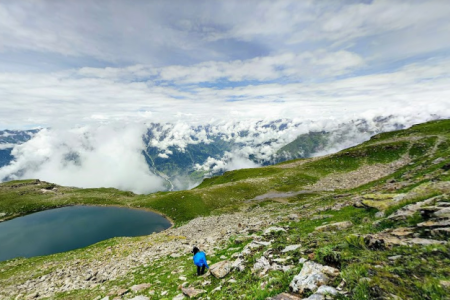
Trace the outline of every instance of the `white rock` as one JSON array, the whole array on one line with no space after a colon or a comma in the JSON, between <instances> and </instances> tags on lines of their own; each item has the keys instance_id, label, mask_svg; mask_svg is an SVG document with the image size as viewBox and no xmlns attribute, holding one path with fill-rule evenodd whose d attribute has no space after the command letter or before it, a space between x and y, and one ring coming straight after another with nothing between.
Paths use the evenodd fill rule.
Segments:
<instances>
[{"instance_id":1,"label":"white rock","mask_svg":"<svg viewBox=\"0 0 450 300\"><path fill-rule=\"evenodd\" d=\"M149 300L149 297L143 296L136 296L136 297L129 299L132 300Z\"/></svg>"},{"instance_id":2,"label":"white rock","mask_svg":"<svg viewBox=\"0 0 450 300\"><path fill-rule=\"evenodd\" d=\"M191 298L195 297L201 294L207 292L204 290L195 289L191 287L192 288L182 288L182 293L190 298Z\"/></svg>"},{"instance_id":3,"label":"white rock","mask_svg":"<svg viewBox=\"0 0 450 300\"><path fill-rule=\"evenodd\" d=\"M319 287L316 292L317 294L330 295L335 295L339 292L336 289L330 286L324 285L323 285Z\"/></svg>"},{"instance_id":4,"label":"white rock","mask_svg":"<svg viewBox=\"0 0 450 300\"><path fill-rule=\"evenodd\" d=\"M280 263L282 264L287 262L291 257L285 257L287 258L282 258L272 259L273 262Z\"/></svg>"},{"instance_id":5,"label":"white rock","mask_svg":"<svg viewBox=\"0 0 450 300\"><path fill-rule=\"evenodd\" d=\"M215 264L210 267L210 271L212 275L219 279L225 277L231 270L231 264L229 261L225 260L226 261L222 261Z\"/></svg>"},{"instance_id":6,"label":"white rock","mask_svg":"<svg viewBox=\"0 0 450 300\"><path fill-rule=\"evenodd\" d=\"M282 253L291 252L289 251L294 251L300 248L302 246L299 244L295 244L297 245L290 245L286 247L286 248L281 251Z\"/></svg>"},{"instance_id":7,"label":"white rock","mask_svg":"<svg viewBox=\"0 0 450 300\"><path fill-rule=\"evenodd\" d=\"M290 287L293 292L303 293L306 289L307 290L314 292L322 285L326 285L331 279L339 275L339 270L313 262L308 261L303 264L303 267L300 273L294 277L290 284Z\"/></svg>"},{"instance_id":8,"label":"white rock","mask_svg":"<svg viewBox=\"0 0 450 300\"><path fill-rule=\"evenodd\" d=\"M325 298L323 294L319 294L318 293L314 294L310 296L309 297L304 299L305 300L324 300Z\"/></svg>"},{"instance_id":9,"label":"white rock","mask_svg":"<svg viewBox=\"0 0 450 300\"><path fill-rule=\"evenodd\" d=\"M143 284L135 285L130 288L132 291L137 292L148 288L152 285L150 284L145 283Z\"/></svg>"},{"instance_id":10,"label":"white rock","mask_svg":"<svg viewBox=\"0 0 450 300\"><path fill-rule=\"evenodd\" d=\"M181 300L185 298L186 297L182 294L178 294L178 295L171 299L174 300Z\"/></svg>"},{"instance_id":11,"label":"white rock","mask_svg":"<svg viewBox=\"0 0 450 300\"><path fill-rule=\"evenodd\" d=\"M222 286L219 286L217 287L210 292L213 293L214 293L221 290Z\"/></svg>"},{"instance_id":12,"label":"white rock","mask_svg":"<svg viewBox=\"0 0 450 300\"><path fill-rule=\"evenodd\" d=\"M316 227L315 230L316 231L322 232L325 231L333 231L346 229L354 225L349 221L342 221L344 222L340 222L328 224Z\"/></svg>"},{"instance_id":13,"label":"white rock","mask_svg":"<svg viewBox=\"0 0 450 300\"><path fill-rule=\"evenodd\" d=\"M236 269L242 272L243 271L245 270L244 262L246 262L242 259L239 258L237 259L233 262L231 266L233 268L231 269Z\"/></svg>"},{"instance_id":14,"label":"white rock","mask_svg":"<svg viewBox=\"0 0 450 300\"><path fill-rule=\"evenodd\" d=\"M263 256L256 261L253 267L253 270L257 271L258 270L262 270L271 268L270 267L270 262Z\"/></svg>"},{"instance_id":15,"label":"white rock","mask_svg":"<svg viewBox=\"0 0 450 300\"><path fill-rule=\"evenodd\" d=\"M288 216L290 220L294 220L299 219L299 218L298 214L291 214Z\"/></svg>"},{"instance_id":16,"label":"white rock","mask_svg":"<svg viewBox=\"0 0 450 300\"><path fill-rule=\"evenodd\" d=\"M407 205L399 209L389 216L386 218L393 220L403 220L413 215L418 211L419 211L421 207L425 206L430 205L435 202L438 198L439 197L433 197L426 200ZM403 195L405 194L400 194Z\"/></svg>"},{"instance_id":17,"label":"white rock","mask_svg":"<svg viewBox=\"0 0 450 300\"><path fill-rule=\"evenodd\" d=\"M307 260L307 259L302 257L302 258L299 259L299 264L304 264Z\"/></svg>"},{"instance_id":18,"label":"white rock","mask_svg":"<svg viewBox=\"0 0 450 300\"><path fill-rule=\"evenodd\" d=\"M271 244L270 240L269 242L259 241L252 241L252 242L246 245L241 253L243 255L249 255L251 254L253 250L258 250L262 248L270 245Z\"/></svg>"},{"instance_id":19,"label":"white rock","mask_svg":"<svg viewBox=\"0 0 450 300\"><path fill-rule=\"evenodd\" d=\"M385 212L383 211L378 211L375 215L376 218L381 218L385 217Z\"/></svg>"},{"instance_id":20,"label":"white rock","mask_svg":"<svg viewBox=\"0 0 450 300\"><path fill-rule=\"evenodd\" d=\"M279 227L270 227L268 228L264 231L263 235L267 235L277 232L285 232L287 231L283 228Z\"/></svg>"},{"instance_id":21,"label":"white rock","mask_svg":"<svg viewBox=\"0 0 450 300\"><path fill-rule=\"evenodd\" d=\"M211 284L211 281L204 281L203 283L202 281L202 286L206 286Z\"/></svg>"},{"instance_id":22,"label":"white rock","mask_svg":"<svg viewBox=\"0 0 450 300\"><path fill-rule=\"evenodd\" d=\"M286 272L291 269L291 266L282 266L275 263L273 263L270 268L272 270L276 270Z\"/></svg>"}]
</instances>

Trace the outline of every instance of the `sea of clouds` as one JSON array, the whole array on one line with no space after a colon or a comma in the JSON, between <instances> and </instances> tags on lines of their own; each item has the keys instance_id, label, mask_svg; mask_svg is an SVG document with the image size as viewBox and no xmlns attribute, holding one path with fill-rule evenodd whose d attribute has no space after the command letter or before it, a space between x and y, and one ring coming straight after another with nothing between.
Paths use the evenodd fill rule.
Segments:
<instances>
[{"instance_id":1,"label":"sea of clouds","mask_svg":"<svg viewBox=\"0 0 450 300\"><path fill-rule=\"evenodd\" d=\"M150 193L166 189L165 180L151 172L146 162L143 152L149 146L158 148L161 156L170 161L172 152L168 147L175 147L182 152L189 144L208 143L218 137L226 141L233 140L234 148L230 151L226 151L222 157L210 157L205 161L196 163L195 168L214 174L220 171L258 167L271 161L281 147L294 140L298 135L310 132L326 131L331 133L329 145L312 156L329 154L353 146L369 139L371 135L381 132L393 130L434 119L450 116L419 114L405 115L363 118L358 119L336 120L329 119L321 120L250 120L233 122L221 121L214 123L194 126L186 122L168 123L160 124L156 127L150 123L123 123L92 124L75 128L48 128L40 130L31 140L21 144L14 145L12 152L14 159L9 165L0 168L0 178L7 180L35 178L67 186L88 187L113 187L138 193ZM147 145L142 138L148 134L150 128L153 134ZM242 136L241 132L248 133Z\"/></svg>"}]
</instances>

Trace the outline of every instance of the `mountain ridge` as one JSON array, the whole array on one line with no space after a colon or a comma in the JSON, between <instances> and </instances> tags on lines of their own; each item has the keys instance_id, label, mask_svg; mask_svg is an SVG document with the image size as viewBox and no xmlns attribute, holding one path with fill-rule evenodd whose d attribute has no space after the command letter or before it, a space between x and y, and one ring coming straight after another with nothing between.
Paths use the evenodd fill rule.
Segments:
<instances>
[{"instance_id":1,"label":"mountain ridge","mask_svg":"<svg viewBox=\"0 0 450 300\"><path fill-rule=\"evenodd\" d=\"M240 122L225 124L189 126L182 123L150 123L139 129L134 130L115 131L109 128L93 129L79 129L59 132L51 129L45 129L39 133L32 131L37 139L20 139L17 131L15 145L11 134L4 135L0 131L0 147L4 148L0 153L0 176L3 181L31 177L49 181L56 181L62 177L67 178L59 184L72 185L75 181L77 186L86 187L107 186L123 188L144 193L159 190L181 190L193 187L200 183L203 178L217 175L229 170L271 165L290 159L310 157L335 152L352 146L368 139L373 135L383 131L403 128L408 125L408 121L399 122L395 116L388 116L369 119L359 119L346 122L326 124L285 120L250 122ZM114 173L112 166L123 160L120 155L133 156L134 165L123 164L122 168L131 173L139 169L140 177L148 181L154 174L162 182L151 189L141 190L144 182L137 184L132 180L119 174L115 174L115 179L110 182L87 182L81 178L89 176L84 170L97 167L88 164L96 160L104 161L104 171ZM130 140L131 146L119 145L121 139ZM146 163L147 171L138 165ZM78 172L68 172L71 167ZM14 154L11 147L17 145ZM61 176L49 176L60 172ZM138 139L142 134L142 142ZM36 151L41 148L46 150Z\"/></svg>"},{"instance_id":2,"label":"mountain ridge","mask_svg":"<svg viewBox=\"0 0 450 300\"><path fill-rule=\"evenodd\" d=\"M316 286L303 287L301 278L308 268L314 266L319 270L326 267L333 271L325 283L336 299L446 299L450 278L448 267L450 246L448 242L450 194L450 119L416 125L408 129L378 134L364 143L327 156L288 161L274 166L228 171L222 175L206 179L193 190L138 195L113 189L85 189L57 187L57 192L41 192L56 185L35 180L0 183L0 210L6 218L58 206L78 204L117 205L153 209L170 217L176 223L173 228L160 233L138 238L114 238L85 248L49 256L0 262L0 284L5 288L0 294L5 300L21 295L42 299L78 299L116 297L123 299L182 299L189 291L196 290L199 298L230 299L307 299L324 298ZM189 252L194 244L207 252L211 267L230 264L225 279L217 278L213 271L204 278L195 277Z\"/></svg>"}]
</instances>

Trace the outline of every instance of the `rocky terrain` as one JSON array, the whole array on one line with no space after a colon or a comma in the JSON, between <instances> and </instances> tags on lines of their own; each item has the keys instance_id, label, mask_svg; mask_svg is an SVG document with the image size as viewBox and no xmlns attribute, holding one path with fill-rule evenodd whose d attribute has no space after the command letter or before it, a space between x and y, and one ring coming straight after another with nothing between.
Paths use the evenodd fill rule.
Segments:
<instances>
[{"instance_id":1,"label":"rocky terrain","mask_svg":"<svg viewBox=\"0 0 450 300\"><path fill-rule=\"evenodd\" d=\"M141 196L117 194L122 205L151 208L163 212L175 221L175 226L160 233L134 238L114 238L85 248L43 257L15 259L0 263L0 299L132 299L136 300L155 299L379 299L450 299L450 247L448 240L450 233L450 121L438 121L416 126L408 130L382 134L364 144L326 157L295 161L260 169L235 171L207 180L195 190L157 195ZM15 183L0 187L0 191L9 197L19 190L24 195L39 195L42 207L78 203L83 199L81 191L51 186L41 182L39 187ZM195 245L207 253L210 269L205 275L197 277L190 252ZM5 205L0 207L5 216L22 213L12 205L9 211ZM192 215L189 205L180 206L186 199L204 214ZM106 205L110 191L96 194ZM178 214L180 209L192 218L181 219ZM164 200L170 207L159 206Z\"/></svg>"}]
</instances>

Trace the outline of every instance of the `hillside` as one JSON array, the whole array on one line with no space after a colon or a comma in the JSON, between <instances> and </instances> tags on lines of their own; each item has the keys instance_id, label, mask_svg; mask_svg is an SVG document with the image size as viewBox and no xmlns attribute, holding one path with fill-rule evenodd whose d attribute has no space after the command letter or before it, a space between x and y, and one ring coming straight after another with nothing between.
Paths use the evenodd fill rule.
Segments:
<instances>
[{"instance_id":1,"label":"hillside","mask_svg":"<svg viewBox=\"0 0 450 300\"><path fill-rule=\"evenodd\" d=\"M190 125L182 122L168 123L151 123L136 129L100 127L87 127L64 130L48 128L42 130L14 131L8 130L0 131L0 181L8 181L20 178L37 178L84 187L109 186L142 193L188 189L199 184L203 178L221 174L228 170L271 165L288 160L316 156L321 153L331 153L357 144L378 133L395 129L402 129L412 121L403 119L401 125L397 121L398 117L397 116L378 117L325 124L319 121L309 121L299 122L287 119L259 121L229 122L222 124ZM144 189L135 187L135 180L131 180L121 172L117 172L118 164L125 163L122 167L134 173L142 167L144 160L148 169L160 179L157 186ZM79 180L89 174L88 168L94 164L90 161L97 161L94 167L115 175L116 180ZM130 162L134 156L138 163L132 164L123 159L124 151L129 157ZM101 164L99 158L105 159L109 163ZM125 139L132 139L134 142L121 143ZM66 181L62 180L65 176L71 179ZM46 151L36 151L36 149L46 149ZM433 119L440 116L432 115ZM78 172L72 172L74 167Z\"/></svg>"},{"instance_id":2,"label":"hillside","mask_svg":"<svg viewBox=\"0 0 450 300\"><path fill-rule=\"evenodd\" d=\"M115 238L81 249L49 256L0 262L0 299L182 299L184 294L199 292L198 299L311 299L325 299L325 293L335 294L334 299L447 299L450 292L450 247L447 241L450 231L450 119L417 125L409 129L379 134L362 144L328 156L294 160L272 166L226 172L221 176L206 179L196 188L191 190L140 195L113 189L83 189L64 187L34 180L6 182L0 185L0 215L6 219L45 209L76 204L128 206L156 210L173 220L176 226L161 233L135 238ZM217 263L222 267L199 279L195 274L190 251L195 244L207 253L211 266ZM317 290L318 285L331 286Z\"/></svg>"}]
</instances>

